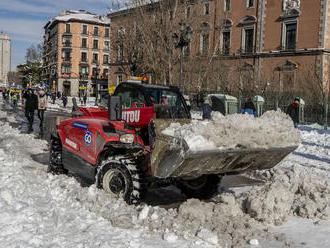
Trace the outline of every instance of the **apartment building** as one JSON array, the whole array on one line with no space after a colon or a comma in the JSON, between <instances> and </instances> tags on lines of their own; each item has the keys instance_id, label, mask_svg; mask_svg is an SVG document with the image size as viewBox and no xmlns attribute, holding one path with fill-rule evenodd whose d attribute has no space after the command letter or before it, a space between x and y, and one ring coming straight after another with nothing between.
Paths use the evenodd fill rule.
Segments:
<instances>
[{"instance_id":1,"label":"apartment building","mask_svg":"<svg viewBox=\"0 0 330 248\"><path fill-rule=\"evenodd\" d=\"M3 86L7 87L9 82L8 81L8 72L12 71L11 70L11 41L10 37L6 34L2 32L0 34L0 85Z\"/></svg>"},{"instance_id":2,"label":"apartment building","mask_svg":"<svg viewBox=\"0 0 330 248\"><path fill-rule=\"evenodd\" d=\"M99 97L103 94L107 94L108 82L109 64L110 42L110 23L107 17L97 15L83 10L77 11L64 11L49 21L44 27L45 32L44 39L43 70L43 75L48 82L52 90L62 92L69 96L81 96L85 94Z\"/></svg>"},{"instance_id":3,"label":"apartment building","mask_svg":"<svg viewBox=\"0 0 330 248\"><path fill-rule=\"evenodd\" d=\"M302 91L306 86L303 81L310 82L320 80L323 85L324 89L329 88L329 51L330 46L329 13L329 3L325 0L190 0L186 1L182 0L173 10L169 9L169 18L171 18L171 11L177 11L173 25L180 29L179 23L190 24L193 31L189 45L185 49L183 65L184 82L183 87L188 91L206 90L241 89L271 89L275 91ZM116 39L121 30L132 24L133 15L138 12L128 8L109 14L112 24L112 46L117 47ZM110 81L117 83L125 79L131 72L123 70L126 61L117 61L118 54L112 53L111 58L111 66ZM178 83L179 77L177 76L171 81L178 85L182 85L182 82ZM145 5L150 7L158 2ZM179 71L179 62L175 65ZM152 9L149 15L152 19ZM318 86L309 86L314 89Z\"/></svg>"}]
</instances>

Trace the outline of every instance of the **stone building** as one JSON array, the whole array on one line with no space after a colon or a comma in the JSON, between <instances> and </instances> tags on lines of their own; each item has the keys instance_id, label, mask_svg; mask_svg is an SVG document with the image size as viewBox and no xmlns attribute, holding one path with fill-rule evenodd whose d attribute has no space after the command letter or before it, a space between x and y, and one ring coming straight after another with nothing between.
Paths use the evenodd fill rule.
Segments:
<instances>
[{"instance_id":1,"label":"stone building","mask_svg":"<svg viewBox=\"0 0 330 248\"><path fill-rule=\"evenodd\" d=\"M0 85L5 87L8 86L8 72L12 71L11 70L11 40L9 36L8 35L1 32L0 35Z\"/></svg>"},{"instance_id":2,"label":"stone building","mask_svg":"<svg viewBox=\"0 0 330 248\"><path fill-rule=\"evenodd\" d=\"M80 96L85 94L99 97L103 94L107 94L109 65L110 39L110 23L108 18L85 11L80 10L78 11L64 11L58 16L48 21L44 28L45 32L44 39L43 70L43 75L46 80L54 91L59 91L71 96Z\"/></svg>"},{"instance_id":3,"label":"stone building","mask_svg":"<svg viewBox=\"0 0 330 248\"><path fill-rule=\"evenodd\" d=\"M315 95L329 88L330 36L329 1L324 0L180 0L175 8L167 10L171 19L173 10L176 14L173 21L179 31L181 23L191 25L193 32L189 46L184 49L183 57L183 82L179 82L179 62L174 65L176 72L171 83L182 86L186 91L194 91L201 90L234 92L243 91L252 91L259 93L268 90L279 92L290 92L315 91ZM139 11L134 11L134 9L125 9L109 14L112 25L112 47L116 47L118 42L116 40L121 29L131 26ZM130 62L117 59L119 54L113 53L111 57L111 64L110 81L117 83L125 79L131 73L122 69L124 64ZM158 2L145 5L150 7ZM151 19L153 15L151 10L149 14Z\"/></svg>"}]
</instances>

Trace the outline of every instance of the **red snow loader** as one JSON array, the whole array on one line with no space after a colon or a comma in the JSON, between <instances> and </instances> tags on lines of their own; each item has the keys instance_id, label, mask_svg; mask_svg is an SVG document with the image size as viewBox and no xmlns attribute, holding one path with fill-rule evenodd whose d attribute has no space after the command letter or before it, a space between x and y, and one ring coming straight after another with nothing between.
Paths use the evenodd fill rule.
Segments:
<instances>
[{"instance_id":1,"label":"red snow loader","mask_svg":"<svg viewBox=\"0 0 330 248\"><path fill-rule=\"evenodd\" d=\"M68 171L94 181L97 186L114 195L122 197L128 204L135 204L139 203L146 189L154 186L175 184L188 197L207 198L216 192L218 183L223 175L240 173L253 170L260 170L272 168L297 147L292 147L265 149L210 150L198 152L191 152L183 139L165 135L161 132L173 122L186 123L190 122L191 116L185 101L178 88L138 83L131 82L118 85L113 96L109 96L108 107L75 107L72 118L67 119L58 124L55 131L51 136L51 147L48 171L54 173L67 173Z\"/></svg>"}]
</instances>

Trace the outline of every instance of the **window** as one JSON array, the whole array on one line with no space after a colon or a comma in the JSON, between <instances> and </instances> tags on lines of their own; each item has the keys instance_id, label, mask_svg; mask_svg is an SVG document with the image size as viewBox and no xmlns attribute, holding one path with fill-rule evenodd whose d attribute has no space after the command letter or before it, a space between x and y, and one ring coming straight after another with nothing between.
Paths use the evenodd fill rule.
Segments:
<instances>
[{"instance_id":1,"label":"window","mask_svg":"<svg viewBox=\"0 0 330 248\"><path fill-rule=\"evenodd\" d=\"M291 92L295 90L295 72L293 71L286 71L282 72L282 83L284 92Z\"/></svg>"},{"instance_id":2,"label":"window","mask_svg":"<svg viewBox=\"0 0 330 248\"><path fill-rule=\"evenodd\" d=\"M71 59L71 52L67 51L64 51L63 55L64 61L70 61Z\"/></svg>"},{"instance_id":3,"label":"window","mask_svg":"<svg viewBox=\"0 0 330 248\"><path fill-rule=\"evenodd\" d=\"M118 46L117 55L117 61L122 61L124 56L123 51L123 44L119 44Z\"/></svg>"},{"instance_id":4,"label":"window","mask_svg":"<svg viewBox=\"0 0 330 248\"><path fill-rule=\"evenodd\" d=\"M98 54L97 53L93 53L93 63L98 63Z\"/></svg>"},{"instance_id":5,"label":"window","mask_svg":"<svg viewBox=\"0 0 330 248\"><path fill-rule=\"evenodd\" d=\"M190 16L191 11L191 7L189 6L187 6L185 10L186 18L189 18Z\"/></svg>"},{"instance_id":6,"label":"window","mask_svg":"<svg viewBox=\"0 0 330 248\"><path fill-rule=\"evenodd\" d=\"M68 33L70 33L70 24L66 24L65 28L65 32Z\"/></svg>"},{"instance_id":7,"label":"window","mask_svg":"<svg viewBox=\"0 0 330 248\"><path fill-rule=\"evenodd\" d=\"M108 38L110 37L110 29L109 28L105 28L105 37Z\"/></svg>"},{"instance_id":8,"label":"window","mask_svg":"<svg viewBox=\"0 0 330 248\"><path fill-rule=\"evenodd\" d=\"M93 40L93 49L98 49L98 40Z\"/></svg>"},{"instance_id":9,"label":"window","mask_svg":"<svg viewBox=\"0 0 330 248\"><path fill-rule=\"evenodd\" d=\"M104 41L104 49L105 51L109 51L110 49L110 42L108 41Z\"/></svg>"},{"instance_id":10,"label":"window","mask_svg":"<svg viewBox=\"0 0 330 248\"><path fill-rule=\"evenodd\" d=\"M104 69L103 72L103 78L108 78L109 69L108 71L108 69Z\"/></svg>"},{"instance_id":11,"label":"window","mask_svg":"<svg viewBox=\"0 0 330 248\"><path fill-rule=\"evenodd\" d=\"M204 15L209 15L209 9L210 11L209 4L208 2L204 4Z\"/></svg>"},{"instance_id":12,"label":"window","mask_svg":"<svg viewBox=\"0 0 330 248\"><path fill-rule=\"evenodd\" d=\"M82 52L81 55L81 61L83 62L87 62L87 53L86 52Z\"/></svg>"},{"instance_id":13,"label":"window","mask_svg":"<svg viewBox=\"0 0 330 248\"><path fill-rule=\"evenodd\" d=\"M297 28L297 23L286 23L285 26L285 41L284 46L285 44L285 50L294 50L296 48L296 44Z\"/></svg>"},{"instance_id":14,"label":"window","mask_svg":"<svg viewBox=\"0 0 330 248\"><path fill-rule=\"evenodd\" d=\"M244 30L244 34L243 39L244 37L243 44L244 44L243 51L245 53L253 53L254 36L254 29L252 28L245 28Z\"/></svg>"},{"instance_id":15,"label":"window","mask_svg":"<svg viewBox=\"0 0 330 248\"><path fill-rule=\"evenodd\" d=\"M226 11L230 11L231 9L231 0L225 0L224 3L224 10Z\"/></svg>"},{"instance_id":16,"label":"window","mask_svg":"<svg viewBox=\"0 0 330 248\"><path fill-rule=\"evenodd\" d=\"M209 34L207 33L205 33L201 35L200 40L200 52L202 55L206 55L208 54L209 44Z\"/></svg>"},{"instance_id":17,"label":"window","mask_svg":"<svg viewBox=\"0 0 330 248\"><path fill-rule=\"evenodd\" d=\"M247 8L251 8L254 7L254 0L247 0Z\"/></svg>"},{"instance_id":18,"label":"window","mask_svg":"<svg viewBox=\"0 0 330 248\"><path fill-rule=\"evenodd\" d=\"M224 31L222 34L222 54L225 55L229 55L230 51L230 46L231 32L229 31Z\"/></svg>"},{"instance_id":19,"label":"window","mask_svg":"<svg viewBox=\"0 0 330 248\"><path fill-rule=\"evenodd\" d=\"M123 82L123 75L119 74L118 76L117 74L117 85Z\"/></svg>"},{"instance_id":20,"label":"window","mask_svg":"<svg viewBox=\"0 0 330 248\"><path fill-rule=\"evenodd\" d=\"M98 36L99 34L99 28L98 27L94 27L94 33L93 31L94 36Z\"/></svg>"},{"instance_id":21,"label":"window","mask_svg":"<svg viewBox=\"0 0 330 248\"><path fill-rule=\"evenodd\" d=\"M122 102L122 104L124 108L139 107L143 107L143 105L146 105L145 97L144 96L140 90L134 88L128 87L120 87L118 91L118 96L121 96ZM122 76L120 73L117 77L117 83L121 83L122 81Z\"/></svg>"},{"instance_id":22,"label":"window","mask_svg":"<svg viewBox=\"0 0 330 248\"><path fill-rule=\"evenodd\" d=\"M83 48L87 48L87 38L82 38L81 47Z\"/></svg>"},{"instance_id":23,"label":"window","mask_svg":"<svg viewBox=\"0 0 330 248\"><path fill-rule=\"evenodd\" d=\"M80 74L84 75L88 75L88 67L86 66L84 66L80 68Z\"/></svg>"},{"instance_id":24,"label":"window","mask_svg":"<svg viewBox=\"0 0 330 248\"><path fill-rule=\"evenodd\" d=\"M109 62L109 55L103 55L103 64L108 64Z\"/></svg>"},{"instance_id":25,"label":"window","mask_svg":"<svg viewBox=\"0 0 330 248\"><path fill-rule=\"evenodd\" d=\"M82 34L87 35L88 33L88 26L87 25L83 25L82 28Z\"/></svg>"},{"instance_id":26,"label":"window","mask_svg":"<svg viewBox=\"0 0 330 248\"><path fill-rule=\"evenodd\" d=\"M62 68L62 74L70 74L71 72L71 66L67 65L63 65Z\"/></svg>"},{"instance_id":27,"label":"window","mask_svg":"<svg viewBox=\"0 0 330 248\"><path fill-rule=\"evenodd\" d=\"M99 76L99 69L95 67L93 67L92 70L92 76L96 78Z\"/></svg>"},{"instance_id":28,"label":"window","mask_svg":"<svg viewBox=\"0 0 330 248\"><path fill-rule=\"evenodd\" d=\"M71 39L63 39L63 43L64 47L71 47Z\"/></svg>"}]
</instances>

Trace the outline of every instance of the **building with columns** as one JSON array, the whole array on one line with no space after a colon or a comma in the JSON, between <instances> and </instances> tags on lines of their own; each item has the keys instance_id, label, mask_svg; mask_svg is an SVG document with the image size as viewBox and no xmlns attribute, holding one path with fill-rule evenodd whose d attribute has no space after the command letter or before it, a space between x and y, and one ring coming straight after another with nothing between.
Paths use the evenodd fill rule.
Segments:
<instances>
[{"instance_id":1,"label":"building with columns","mask_svg":"<svg viewBox=\"0 0 330 248\"><path fill-rule=\"evenodd\" d=\"M12 71L11 70L11 41L10 36L2 32L0 34L0 85L3 86L7 87L9 82L8 81L8 72Z\"/></svg>"},{"instance_id":2,"label":"building with columns","mask_svg":"<svg viewBox=\"0 0 330 248\"><path fill-rule=\"evenodd\" d=\"M50 86L52 90L62 92L69 96L81 96L85 94L99 97L103 94L107 94L108 84L109 61L110 43L110 23L107 17L97 15L83 10L77 11L64 11L49 21L44 27L45 32L44 39L43 70L43 76Z\"/></svg>"}]
</instances>

